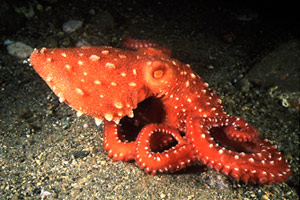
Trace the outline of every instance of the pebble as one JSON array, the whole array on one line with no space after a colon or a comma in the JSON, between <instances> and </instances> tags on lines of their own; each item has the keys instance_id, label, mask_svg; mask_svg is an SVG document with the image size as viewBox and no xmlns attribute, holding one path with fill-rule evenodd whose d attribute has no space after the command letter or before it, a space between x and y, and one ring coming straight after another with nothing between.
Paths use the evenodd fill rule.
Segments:
<instances>
[{"instance_id":1,"label":"pebble","mask_svg":"<svg viewBox=\"0 0 300 200\"><path fill-rule=\"evenodd\" d=\"M91 46L91 44L90 44L86 41L84 40L80 40L82 41L78 41L76 44L77 47L86 46Z\"/></svg>"},{"instance_id":2,"label":"pebble","mask_svg":"<svg viewBox=\"0 0 300 200\"><path fill-rule=\"evenodd\" d=\"M73 151L72 153L75 159L79 158L83 158L89 155L90 152L88 151Z\"/></svg>"},{"instance_id":3,"label":"pebble","mask_svg":"<svg viewBox=\"0 0 300 200\"><path fill-rule=\"evenodd\" d=\"M8 45L7 46L7 50L9 54L15 57L19 58L24 59L29 57L33 51L33 48L31 46L27 45L22 42L14 42Z\"/></svg>"},{"instance_id":4,"label":"pebble","mask_svg":"<svg viewBox=\"0 0 300 200\"><path fill-rule=\"evenodd\" d=\"M71 33L82 27L83 22L80 20L70 20L66 22L63 25L63 31L67 33Z\"/></svg>"}]
</instances>

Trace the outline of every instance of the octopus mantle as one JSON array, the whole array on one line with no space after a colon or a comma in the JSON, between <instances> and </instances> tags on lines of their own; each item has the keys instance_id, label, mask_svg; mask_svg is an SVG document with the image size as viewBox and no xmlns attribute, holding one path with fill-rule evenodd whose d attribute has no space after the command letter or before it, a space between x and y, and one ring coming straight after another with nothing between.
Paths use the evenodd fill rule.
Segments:
<instances>
[{"instance_id":1,"label":"octopus mantle","mask_svg":"<svg viewBox=\"0 0 300 200\"><path fill-rule=\"evenodd\" d=\"M123 46L134 50L126 50L109 47L87 47L35 50L30 57L30 61L36 71L45 81L59 98L60 101L66 103L78 111L78 115L85 114L94 117L97 125L104 121L105 133L104 148L112 159L116 161L121 160L126 161L135 160L145 172L153 174L160 172L175 172L190 165L193 161L198 161L219 172L245 182L264 184L278 183L287 180L291 173L290 166L275 146L258 135L258 131L241 118L229 115L224 112L221 100L195 72L188 65L170 57L170 50L153 42L134 40L128 37L123 42Z\"/></svg>"}]
</instances>

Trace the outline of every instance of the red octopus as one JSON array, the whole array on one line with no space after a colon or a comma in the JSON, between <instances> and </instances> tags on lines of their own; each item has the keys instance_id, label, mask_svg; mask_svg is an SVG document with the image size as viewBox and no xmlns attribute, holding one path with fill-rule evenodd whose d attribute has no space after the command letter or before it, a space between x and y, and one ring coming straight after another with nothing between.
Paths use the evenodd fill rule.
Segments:
<instances>
[{"instance_id":1,"label":"red octopus","mask_svg":"<svg viewBox=\"0 0 300 200\"><path fill-rule=\"evenodd\" d=\"M105 134L104 148L112 159L116 161L121 160L126 161L135 160L145 172L153 174L160 172L174 172L186 167L195 161L199 161L211 168L237 179L246 182L265 184L278 183L287 180L291 173L290 166L273 144L258 136L258 131L241 118L228 115L223 110L223 106L220 98L208 88L208 84L203 81L188 65L170 57L171 53L168 49L152 42L135 40L128 37L123 41L123 45L137 51L117 49L110 47L85 47L35 50L30 57L30 61L36 71L46 82L61 101L66 103L78 111L78 115L85 114L94 117L98 125L104 120Z\"/></svg>"}]
</instances>

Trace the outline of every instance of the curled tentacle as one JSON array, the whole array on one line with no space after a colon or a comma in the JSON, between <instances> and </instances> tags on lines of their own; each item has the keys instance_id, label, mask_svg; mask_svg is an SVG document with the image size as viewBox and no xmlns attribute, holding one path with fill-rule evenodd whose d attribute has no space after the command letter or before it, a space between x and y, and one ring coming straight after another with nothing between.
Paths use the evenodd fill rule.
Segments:
<instances>
[{"instance_id":1,"label":"curled tentacle","mask_svg":"<svg viewBox=\"0 0 300 200\"><path fill-rule=\"evenodd\" d=\"M108 157L112 158L112 160L116 161L120 161L120 160L124 161L128 161L134 159L136 154L135 146L136 146L135 142L130 142L124 141L118 129L118 125L117 124L113 122L105 121L104 126L104 131L105 139L103 144L104 148L104 150L108 151Z\"/></svg>"},{"instance_id":2,"label":"curled tentacle","mask_svg":"<svg viewBox=\"0 0 300 200\"><path fill-rule=\"evenodd\" d=\"M223 117L205 118L194 117L196 118L190 118L187 123L187 133L186 137L191 144L198 160L207 165L207 166L234 178L246 182L265 184L269 184L282 182L288 179L291 174L290 166L277 149L276 146L258 136L254 138L251 142L241 142L228 139L226 134L222 131L224 127L228 127L233 126L234 120L233 122L227 118Z\"/></svg>"},{"instance_id":3,"label":"curled tentacle","mask_svg":"<svg viewBox=\"0 0 300 200\"><path fill-rule=\"evenodd\" d=\"M177 171L191 164L191 162L195 160L191 147L183 137L182 137L177 129L165 125L157 124L149 124L142 129L137 139L137 152L136 161L144 171L153 175L157 172L171 172ZM155 134L159 134L163 136L166 135L170 135L177 141L176 145L162 152L154 152L151 148L151 141L152 143L151 137Z\"/></svg>"},{"instance_id":4,"label":"curled tentacle","mask_svg":"<svg viewBox=\"0 0 300 200\"><path fill-rule=\"evenodd\" d=\"M111 122L105 121L104 126L104 134L105 138L103 144L104 148L108 153L108 157L112 158L112 160L117 161L127 161L132 160L135 158L136 154L136 142L134 141L130 141L126 140L126 135L121 134L121 130L120 126L113 122ZM161 151L172 143L174 142L174 138L170 135L155 135L151 144L151 149L156 152ZM126 132L123 134L131 134Z\"/></svg>"},{"instance_id":5,"label":"curled tentacle","mask_svg":"<svg viewBox=\"0 0 300 200\"><path fill-rule=\"evenodd\" d=\"M228 124L230 124L231 125L223 128L225 129L223 129L229 139L230 139L241 142L250 142L255 138L258 136L258 131L253 127L248 124L245 120L235 116L229 116L228 119Z\"/></svg>"}]
</instances>

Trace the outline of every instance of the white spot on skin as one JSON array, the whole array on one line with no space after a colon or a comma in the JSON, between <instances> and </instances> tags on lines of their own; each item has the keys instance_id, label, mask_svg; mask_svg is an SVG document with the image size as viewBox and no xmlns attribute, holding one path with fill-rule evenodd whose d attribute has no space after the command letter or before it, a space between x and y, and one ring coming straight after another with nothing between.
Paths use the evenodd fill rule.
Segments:
<instances>
[{"instance_id":1,"label":"white spot on skin","mask_svg":"<svg viewBox=\"0 0 300 200\"><path fill-rule=\"evenodd\" d=\"M113 121L117 124L119 124L120 120L121 119L114 119ZM123 155L122 152L121 155Z\"/></svg>"},{"instance_id":2,"label":"white spot on skin","mask_svg":"<svg viewBox=\"0 0 300 200\"><path fill-rule=\"evenodd\" d=\"M100 52L104 55L108 55L109 53L109 51L107 50L103 50Z\"/></svg>"},{"instance_id":3,"label":"white spot on skin","mask_svg":"<svg viewBox=\"0 0 300 200\"><path fill-rule=\"evenodd\" d=\"M125 74L127 73L123 72L122 71L121 76L125 77L127 75Z\"/></svg>"},{"instance_id":4,"label":"white spot on skin","mask_svg":"<svg viewBox=\"0 0 300 200\"><path fill-rule=\"evenodd\" d=\"M40 53L44 54L47 50L47 48L43 47L40 51Z\"/></svg>"},{"instance_id":5,"label":"white spot on skin","mask_svg":"<svg viewBox=\"0 0 300 200\"><path fill-rule=\"evenodd\" d=\"M121 109L123 106L121 102L115 102L114 105L116 108Z\"/></svg>"},{"instance_id":6,"label":"white spot on skin","mask_svg":"<svg viewBox=\"0 0 300 200\"><path fill-rule=\"evenodd\" d=\"M134 87L135 85L136 87L136 83L132 82L130 82L129 85L130 86Z\"/></svg>"},{"instance_id":7,"label":"white spot on skin","mask_svg":"<svg viewBox=\"0 0 300 200\"><path fill-rule=\"evenodd\" d=\"M115 67L116 66L112 63L106 63L105 67L109 68L110 69L114 69Z\"/></svg>"},{"instance_id":8,"label":"white spot on skin","mask_svg":"<svg viewBox=\"0 0 300 200\"><path fill-rule=\"evenodd\" d=\"M65 98L61 97L59 97L60 104L61 102L62 104L65 100Z\"/></svg>"},{"instance_id":9,"label":"white spot on skin","mask_svg":"<svg viewBox=\"0 0 300 200\"><path fill-rule=\"evenodd\" d=\"M128 116L129 118L133 118L134 116L134 114L132 110L130 112L129 110Z\"/></svg>"},{"instance_id":10,"label":"white spot on skin","mask_svg":"<svg viewBox=\"0 0 300 200\"><path fill-rule=\"evenodd\" d=\"M86 76L87 76L87 72L83 72L83 75Z\"/></svg>"},{"instance_id":11,"label":"white spot on skin","mask_svg":"<svg viewBox=\"0 0 300 200\"><path fill-rule=\"evenodd\" d=\"M83 61L79 60L78 63L78 65L83 65Z\"/></svg>"},{"instance_id":12,"label":"white spot on skin","mask_svg":"<svg viewBox=\"0 0 300 200\"><path fill-rule=\"evenodd\" d=\"M77 88L75 90L77 91L75 92L82 96L84 95L84 93L81 89Z\"/></svg>"},{"instance_id":13,"label":"white spot on skin","mask_svg":"<svg viewBox=\"0 0 300 200\"><path fill-rule=\"evenodd\" d=\"M189 81L186 81L185 86L188 87L189 87L190 84Z\"/></svg>"},{"instance_id":14,"label":"white spot on skin","mask_svg":"<svg viewBox=\"0 0 300 200\"><path fill-rule=\"evenodd\" d=\"M47 82L49 82L53 80L54 79L50 76L49 75L46 79Z\"/></svg>"},{"instance_id":15,"label":"white spot on skin","mask_svg":"<svg viewBox=\"0 0 300 200\"><path fill-rule=\"evenodd\" d=\"M118 112L118 116L122 117L123 115L123 113L122 112Z\"/></svg>"},{"instance_id":16,"label":"white spot on skin","mask_svg":"<svg viewBox=\"0 0 300 200\"><path fill-rule=\"evenodd\" d=\"M182 75L187 75L187 72L186 71L182 71L181 74Z\"/></svg>"},{"instance_id":17,"label":"white spot on skin","mask_svg":"<svg viewBox=\"0 0 300 200\"><path fill-rule=\"evenodd\" d=\"M190 74L193 79L197 77L196 76L194 73L190 73Z\"/></svg>"},{"instance_id":18,"label":"white spot on skin","mask_svg":"<svg viewBox=\"0 0 300 200\"><path fill-rule=\"evenodd\" d=\"M109 113L107 113L106 115L105 113L105 118L107 121L111 121L113 119L113 115Z\"/></svg>"},{"instance_id":19,"label":"white spot on skin","mask_svg":"<svg viewBox=\"0 0 300 200\"><path fill-rule=\"evenodd\" d=\"M136 69L133 69L133 74L136 75L137 74Z\"/></svg>"},{"instance_id":20,"label":"white spot on skin","mask_svg":"<svg viewBox=\"0 0 300 200\"><path fill-rule=\"evenodd\" d=\"M100 85L102 83L98 80L96 80L93 82L97 85Z\"/></svg>"},{"instance_id":21,"label":"white spot on skin","mask_svg":"<svg viewBox=\"0 0 300 200\"><path fill-rule=\"evenodd\" d=\"M267 175L267 172L265 171L261 172L265 175Z\"/></svg>"},{"instance_id":22,"label":"white spot on skin","mask_svg":"<svg viewBox=\"0 0 300 200\"><path fill-rule=\"evenodd\" d=\"M65 67L67 70L71 70L71 66L67 64L66 63Z\"/></svg>"},{"instance_id":23,"label":"white spot on skin","mask_svg":"<svg viewBox=\"0 0 300 200\"><path fill-rule=\"evenodd\" d=\"M64 57L67 57L66 53L64 53L60 54Z\"/></svg>"},{"instance_id":24,"label":"white spot on skin","mask_svg":"<svg viewBox=\"0 0 300 200\"><path fill-rule=\"evenodd\" d=\"M127 56L122 54L117 55L119 56L119 58L123 59L127 58Z\"/></svg>"},{"instance_id":25,"label":"white spot on skin","mask_svg":"<svg viewBox=\"0 0 300 200\"><path fill-rule=\"evenodd\" d=\"M88 58L92 61L96 61L100 59L100 57L96 55L92 55Z\"/></svg>"},{"instance_id":26,"label":"white spot on skin","mask_svg":"<svg viewBox=\"0 0 300 200\"><path fill-rule=\"evenodd\" d=\"M98 119L100 118L95 118L95 122L98 127L102 122L104 120Z\"/></svg>"},{"instance_id":27,"label":"white spot on skin","mask_svg":"<svg viewBox=\"0 0 300 200\"><path fill-rule=\"evenodd\" d=\"M111 82L112 87L113 86L117 86L117 84L115 82Z\"/></svg>"}]
</instances>

